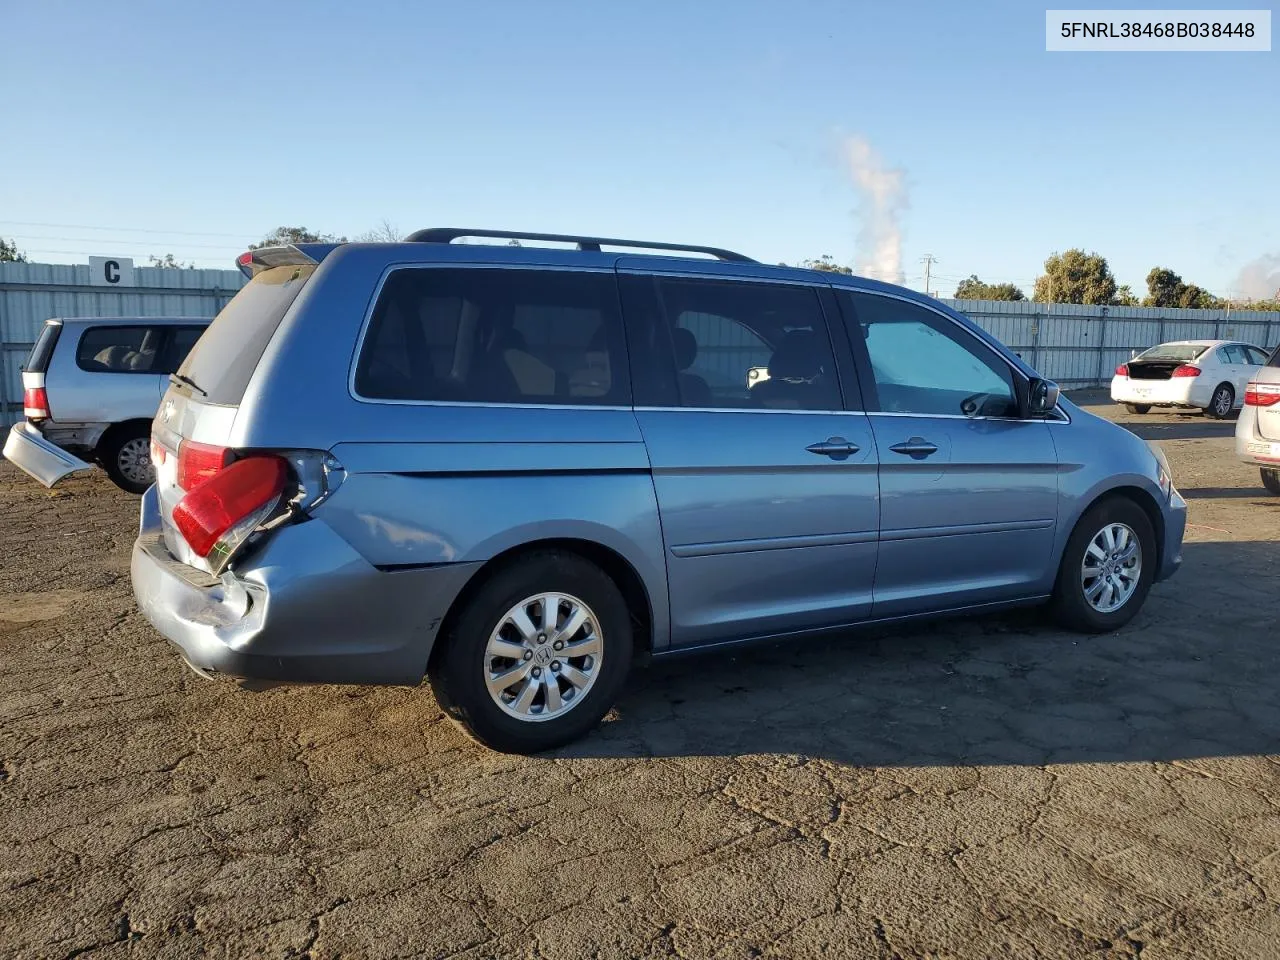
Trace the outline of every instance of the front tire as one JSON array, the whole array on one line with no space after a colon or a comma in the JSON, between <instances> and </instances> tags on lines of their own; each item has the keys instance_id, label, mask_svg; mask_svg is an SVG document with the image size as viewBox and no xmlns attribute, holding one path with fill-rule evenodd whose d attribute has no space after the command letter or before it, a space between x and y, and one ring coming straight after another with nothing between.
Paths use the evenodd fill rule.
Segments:
<instances>
[{"instance_id":1,"label":"front tire","mask_svg":"<svg viewBox=\"0 0 1280 960\"><path fill-rule=\"evenodd\" d=\"M530 555L498 571L471 596L447 635L438 640L445 645L428 678L443 709L469 736L490 749L527 755L558 747L584 736L599 723L619 695L631 664L634 640L630 612L614 580L593 564L571 552L547 551Z\"/></svg>"},{"instance_id":2,"label":"front tire","mask_svg":"<svg viewBox=\"0 0 1280 960\"><path fill-rule=\"evenodd\" d=\"M1127 411L1132 414L1141 415L1147 414L1151 410L1151 405L1147 404L1140 404L1126 403L1125 406Z\"/></svg>"},{"instance_id":3,"label":"front tire","mask_svg":"<svg viewBox=\"0 0 1280 960\"><path fill-rule=\"evenodd\" d=\"M99 444L98 455L101 463L110 478L118 487L134 495L142 495L154 481L154 468L150 459L150 424L136 424L114 427Z\"/></svg>"},{"instance_id":4,"label":"front tire","mask_svg":"<svg viewBox=\"0 0 1280 960\"><path fill-rule=\"evenodd\" d=\"M1234 407L1234 390L1229 384L1223 383L1216 387L1210 401L1209 406L1202 411L1207 416L1214 419L1228 419Z\"/></svg>"},{"instance_id":5,"label":"front tire","mask_svg":"<svg viewBox=\"0 0 1280 960\"><path fill-rule=\"evenodd\" d=\"M1065 548L1051 604L1055 617L1064 627L1080 633L1093 634L1112 632L1127 624L1139 611L1152 584L1157 563L1156 542L1151 522L1146 513L1133 501L1121 496L1113 496L1093 505L1079 520Z\"/></svg>"},{"instance_id":6,"label":"front tire","mask_svg":"<svg viewBox=\"0 0 1280 960\"><path fill-rule=\"evenodd\" d=\"M1265 467L1260 469L1261 479L1264 486L1271 494L1280 496L1280 470Z\"/></svg>"}]
</instances>

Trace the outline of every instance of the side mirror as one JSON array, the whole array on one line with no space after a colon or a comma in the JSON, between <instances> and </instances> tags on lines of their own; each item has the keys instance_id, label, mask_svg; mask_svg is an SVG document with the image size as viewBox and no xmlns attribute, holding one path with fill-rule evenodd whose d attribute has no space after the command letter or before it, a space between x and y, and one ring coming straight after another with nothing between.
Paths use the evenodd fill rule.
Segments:
<instances>
[{"instance_id":1,"label":"side mirror","mask_svg":"<svg viewBox=\"0 0 1280 960\"><path fill-rule=\"evenodd\" d=\"M1041 416L1049 414L1057 407L1060 395L1060 387L1052 381L1039 378L1035 378L1031 380L1029 391L1029 408L1031 416Z\"/></svg>"},{"instance_id":2,"label":"side mirror","mask_svg":"<svg viewBox=\"0 0 1280 960\"><path fill-rule=\"evenodd\" d=\"M769 379L768 366L755 366L748 369L747 376L747 387L750 388Z\"/></svg>"}]
</instances>

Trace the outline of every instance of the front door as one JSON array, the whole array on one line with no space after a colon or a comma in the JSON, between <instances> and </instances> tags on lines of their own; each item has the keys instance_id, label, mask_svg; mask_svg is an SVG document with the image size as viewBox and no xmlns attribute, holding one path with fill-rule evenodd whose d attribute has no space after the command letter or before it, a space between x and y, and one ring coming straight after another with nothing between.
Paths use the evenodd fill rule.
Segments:
<instances>
[{"instance_id":1,"label":"front door","mask_svg":"<svg viewBox=\"0 0 1280 960\"><path fill-rule=\"evenodd\" d=\"M673 646L686 646L851 623L870 614L875 567L878 506L876 449L868 418L856 402L846 411L844 397L857 398L856 384L838 376L835 352L818 290L810 285L699 276L657 275L622 261L620 279L630 343L637 417L649 454L666 548Z\"/></svg>"},{"instance_id":2,"label":"front door","mask_svg":"<svg viewBox=\"0 0 1280 960\"><path fill-rule=\"evenodd\" d=\"M946 314L894 296L868 293L840 293L853 345L875 390L865 391L880 462L880 541L873 614L877 618L948 609L1047 593L1054 578L1052 551L1057 510L1057 457L1048 422L1020 419L1013 369L1001 356Z\"/></svg>"}]
</instances>

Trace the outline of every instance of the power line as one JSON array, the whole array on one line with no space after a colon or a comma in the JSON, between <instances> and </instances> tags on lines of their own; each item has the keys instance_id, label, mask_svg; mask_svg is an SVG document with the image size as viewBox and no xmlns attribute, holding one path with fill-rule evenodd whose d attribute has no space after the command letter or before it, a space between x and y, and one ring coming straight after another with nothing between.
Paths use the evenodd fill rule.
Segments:
<instances>
[{"instance_id":1,"label":"power line","mask_svg":"<svg viewBox=\"0 0 1280 960\"><path fill-rule=\"evenodd\" d=\"M173 246L158 240L124 240L112 237L83 237L32 235L16 235L15 240L19 241L30 240L38 242L49 241L100 244L104 246L143 246L152 248ZM244 245L188 243L184 241L178 248L185 250L203 249L240 252Z\"/></svg>"},{"instance_id":2,"label":"power line","mask_svg":"<svg viewBox=\"0 0 1280 960\"><path fill-rule=\"evenodd\" d=\"M141 233L175 236L216 237L244 237L244 233L226 233L199 231L162 230L143 228L135 228L115 226L98 226L94 225L4 220L0 220L0 224L12 226L23 226L62 229L79 229L101 231L115 231L125 233Z\"/></svg>"}]
</instances>

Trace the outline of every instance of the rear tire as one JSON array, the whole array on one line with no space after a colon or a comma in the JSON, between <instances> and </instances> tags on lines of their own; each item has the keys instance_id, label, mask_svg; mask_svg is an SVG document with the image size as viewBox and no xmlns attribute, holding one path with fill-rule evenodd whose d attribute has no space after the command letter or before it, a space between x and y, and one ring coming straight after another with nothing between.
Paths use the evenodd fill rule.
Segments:
<instances>
[{"instance_id":1,"label":"rear tire","mask_svg":"<svg viewBox=\"0 0 1280 960\"><path fill-rule=\"evenodd\" d=\"M1156 542L1150 519L1136 503L1123 496L1113 496L1096 503L1079 520L1065 548L1051 603L1051 611L1062 626L1079 633L1096 634L1115 631L1130 621L1141 608L1152 584L1157 563ZM1136 567L1124 559L1125 548L1118 547L1111 552L1106 545L1106 531L1127 531L1131 541L1136 540ZM1122 593L1128 592L1113 610L1101 601L1108 597L1107 580L1123 586L1109 595L1113 601ZM1089 569L1109 576L1088 576ZM1099 581L1103 581L1100 596L1095 591ZM1086 569L1086 553L1090 562Z\"/></svg>"},{"instance_id":2,"label":"rear tire","mask_svg":"<svg viewBox=\"0 0 1280 960\"><path fill-rule=\"evenodd\" d=\"M1271 494L1280 496L1280 470L1271 468L1260 468L1260 472L1263 485Z\"/></svg>"},{"instance_id":3,"label":"rear tire","mask_svg":"<svg viewBox=\"0 0 1280 960\"><path fill-rule=\"evenodd\" d=\"M619 695L632 662L633 632L629 608L614 581L598 567L573 553L545 551L527 556L495 573L471 596L447 634L437 641L445 645L429 672L430 683L444 712L478 743L501 752L531 754L558 747L584 736L599 723ZM549 620L542 596L560 598ZM565 632L581 610L581 625L558 636L548 622ZM503 674L515 677L506 688L492 682ZM589 648L593 653L573 656L573 647Z\"/></svg>"},{"instance_id":4,"label":"rear tire","mask_svg":"<svg viewBox=\"0 0 1280 960\"><path fill-rule=\"evenodd\" d=\"M118 487L132 494L141 495L154 483L154 469L150 460L150 425L146 423L119 425L111 429L99 443L98 452L99 460L110 478Z\"/></svg>"},{"instance_id":5,"label":"rear tire","mask_svg":"<svg viewBox=\"0 0 1280 960\"><path fill-rule=\"evenodd\" d=\"M1146 404L1139 404L1127 403L1125 406L1128 412L1138 415L1146 415L1150 410L1152 405Z\"/></svg>"},{"instance_id":6,"label":"rear tire","mask_svg":"<svg viewBox=\"0 0 1280 960\"><path fill-rule=\"evenodd\" d=\"M1234 390L1229 384L1223 383L1216 387L1210 401L1209 406L1204 409L1204 414L1210 418L1222 420L1229 417L1234 407Z\"/></svg>"}]
</instances>

